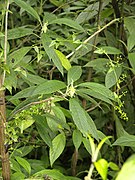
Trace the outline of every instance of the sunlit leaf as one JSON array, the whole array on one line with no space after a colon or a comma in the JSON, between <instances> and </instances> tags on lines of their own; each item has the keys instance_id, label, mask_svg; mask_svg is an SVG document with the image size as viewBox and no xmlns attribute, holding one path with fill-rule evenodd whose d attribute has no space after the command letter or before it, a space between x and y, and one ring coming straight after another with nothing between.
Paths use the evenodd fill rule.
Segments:
<instances>
[{"instance_id":1,"label":"sunlit leaf","mask_svg":"<svg viewBox=\"0 0 135 180\"><path fill-rule=\"evenodd\" d=\"M101 176L103 180L106 180L107 178L108 164L108 162L104 159L99 159L98 161L94 163L95 166L98 172Z\"/></svg>"},{"instance_id":2,"label":"sunlit leaf","mask_svg":"<svg viewBox=\"0 0 135 180\"><path fill-rule=\"evenodd\" d=\"M134 180L135 178L135 154L134 154L130 157L129 157L122 167L122 168L119 173L117 177L116 176L116 180Z\"/></svg>"},{"instance_id":3,"label":"sunlit leaf","mask_svg":"<svg viewBox=\"0 0 135 180\"><path fill-rule=\"evenodd\" d=\"M63 53L58 50L55 50L55 51L59 58L61 62L63 67L68 71L71 67L71 65L69 61Z\"/></svg>"},{"instance_id":4,"label":"sunlit leaf","mask_svg":"<svg viewBox=\"0 0 135 180\"><path fill-rule=\"evenodd\" d=\"M101 54L122 54L122 52L118 49L114 47L108 46L105 46L101 47L94 51L94 53Z\"/></svg>"}]
</instances>

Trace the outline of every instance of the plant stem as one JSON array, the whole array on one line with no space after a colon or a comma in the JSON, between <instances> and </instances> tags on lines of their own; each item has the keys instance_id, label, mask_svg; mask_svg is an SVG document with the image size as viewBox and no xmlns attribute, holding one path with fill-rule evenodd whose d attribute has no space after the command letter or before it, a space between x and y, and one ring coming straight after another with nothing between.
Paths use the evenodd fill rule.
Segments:
<instances>
[{"instance_id":1,"label":"plant stem","mask_svg":"<svg viewBox=\"0 0 135 180\"><path fill-rule=\"evenodd\" d=\"M0 156L2 163L2 172L3 180L10 180L10 168L9 157L8 153L5 148L5 142L6 134L5 136L6 122L6 115L5 98L5 92L2 90L0 90ZM4 62L6 65L7 53L7 31L8 17L9 1L7 1L6 13L5 18L5 35L4 52ZM4 71L0 76L0 89L2 88L4 83L5 77L5 69Z\"/></svg>"},{"instance_id":2,"label":"plant stem","mask_svg":"<svg viewBox=\"0 0 135 180\"><path fill-rule=\"evenodd\" d=\"M111 21L107 24L97 31L92 35L85 40L82 44L75 49L75 51L73 51L69 54L65 57L68 58L70 57L77 51L82 47L83 47L84 43L85 44L98 34L109 26L117 21L121 20L118 18L116 19L115 19Z\"/></svg>"}]
</instances>

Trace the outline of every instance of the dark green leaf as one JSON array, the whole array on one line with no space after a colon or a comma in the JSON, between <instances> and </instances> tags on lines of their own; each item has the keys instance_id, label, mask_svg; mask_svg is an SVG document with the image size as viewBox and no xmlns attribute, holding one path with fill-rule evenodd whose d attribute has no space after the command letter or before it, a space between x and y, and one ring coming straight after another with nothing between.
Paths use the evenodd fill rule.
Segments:
<instances>
[{"instance_id":1,"label":"dark green leaf","mask_svg":"<svg viewBox=\"0 0 135 180\"><path fill-rule=\"evenodd\" d=\"M50 47L52 40L51 39L47 34L43 33L41 37L42 43L47 54L50 60L52 60L54 64L58 69L61 73L62 75L63 73L63 69L62 64L60 60L53 47L51 45Z\"/></svg>"},{"instance_id":2,"label":"dark green leaf","mask_svg":"<svg viewBox=\"0 0 135 180\"><path fill-rule=\"evenodd\" d=\"M50 22L50 24L52 24L56 23L61 25L62 24L66 25L75 29L82 31L84 31L84 30L80 24L79 26L79 23L70 19L64 18L60 18L56 19Z\"/></svg>"},{"instance_id":3,"label":"dark green leaf","mask_svg":"<svg viewBox=\"0 0 135 180\"><path fill-rule=\"evenodd\" d=\"M20 27L16 28L13 28L9 30L8 31L8 35L7 39L9 40L16 39L26 36L33 34L33 29L24 27Z\"/></svg>"},{"instance_id":4,"label":"dark green leaf","mask_svg":"<svg viewBox=\"0 0 135 180\"><path fill-rule=\"evenodd\" d=\"M36 19L40 22L41 22L40 18L38 14L34 9L35 8L33 8L27 3L22 0L14 0L15 3L19 6L30 14Z\"/></svg>"},{"instance_id":5,"label":"dark green leaf","mask_svg":"<svg viewBox=\"0 0 135 180\"><path fill-rule=\"evenodd\" d=\"M96 127L92 119L91 118L80 105L77 100L73 99L70 99L69 103L71 114L73 118L73 120L78 129L79 130L84 134L92 134L93 137L97 139L98 139L98 136Z\"/></svg>"},{"instance_id":6,"label":"dark green leaf","mask_svg":"<svg viewBox=\"0 0 135 180\"><path fill-rule=\"evenodd\" d=\"M15 157L18 163L30 174L31 174L31 167L27 160L25 160L25 159L18 156Z\"/></svg>"}]
</instances>

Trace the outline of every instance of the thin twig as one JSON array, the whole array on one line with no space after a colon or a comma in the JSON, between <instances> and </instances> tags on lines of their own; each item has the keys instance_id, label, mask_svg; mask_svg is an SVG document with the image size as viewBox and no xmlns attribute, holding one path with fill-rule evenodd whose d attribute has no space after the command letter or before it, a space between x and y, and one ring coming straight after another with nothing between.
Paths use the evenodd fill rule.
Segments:
<instances>
[{"instance_id":1,"label":"thin twig","mask_svg":"<svg viewBox=\"0 0 135 180\"><path fill-rule=\"evenodd\" d=\"M84 43L85 44L98 34L106 28L117 21L121 20L119 19L121 18L116 18L118 19L115 19L111 21L107 24L97 31L92 35L85 40L82 44L75 49L75 51L73 51L69 54L65 57L68 58L70 57L77 51L82 47L83 47Z\"/></svg>"},{"instance_id":2,"label":"thin twig","mask_svg":"<svg viewBox=\"0 0 135 180\"><path fill-rule=\"evenodd\" d=\"M100 105L102 101L101 100L98 104L86 110L87 112L91 112L92 111L98 107L102 108L100 106Z\"/></svg>"},{"instance_id":3,"label":"thin twig","mask_svg":"<svg viewBox=\"0 0 135 180\"><path fill-rule=\"evenodd\" d=\"M45 102L51 101L54 100L54 97L50 97L50 98L38 101L32 102L24 106L16 111L10 116L8 120L9 120L16 114L22 111L23 110L24 110L31 106L44 103Z\"/></svg>"}]
</instances>

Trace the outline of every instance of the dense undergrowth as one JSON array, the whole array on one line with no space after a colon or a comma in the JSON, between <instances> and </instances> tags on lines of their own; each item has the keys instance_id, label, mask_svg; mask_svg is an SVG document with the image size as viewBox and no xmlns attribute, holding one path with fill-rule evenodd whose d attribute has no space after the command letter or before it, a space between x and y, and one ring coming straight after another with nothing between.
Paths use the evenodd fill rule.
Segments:
<instances>
[{"instance_id":1,"label":"dense undergrowth","mask_svg":"<svg viewBox=\"0 0 135 180\"><path fill-rule=\"evenodd\" d=\"M135 26L135 2L130 0L43 0L1 0L0 13L0 23L1 27L0 38L0 129L0 154L1 152L0 175L5 180L41 179L60 180L76 180L83 179L87 180L96 179L104 179L129 180L134 179L135 143L135 128L134 126L135 120L135 36L134 32Z\"/></svg>"}]
</instances>

